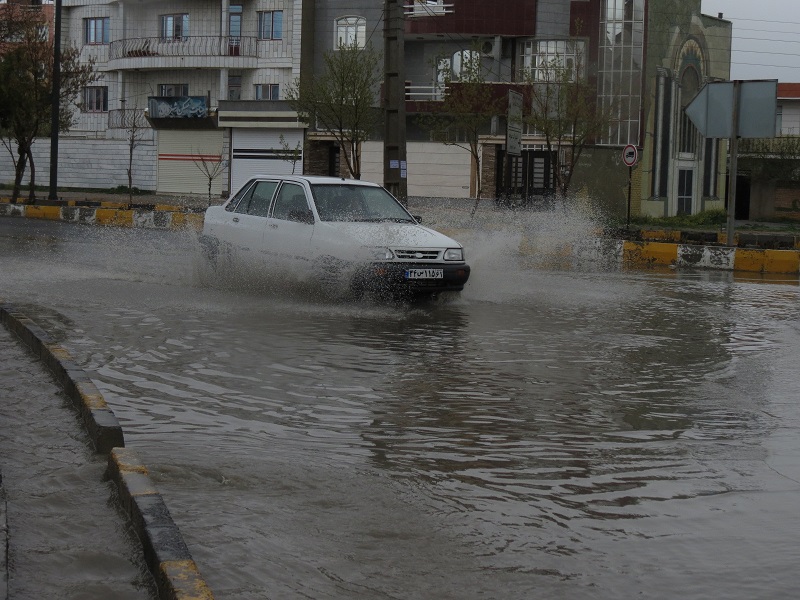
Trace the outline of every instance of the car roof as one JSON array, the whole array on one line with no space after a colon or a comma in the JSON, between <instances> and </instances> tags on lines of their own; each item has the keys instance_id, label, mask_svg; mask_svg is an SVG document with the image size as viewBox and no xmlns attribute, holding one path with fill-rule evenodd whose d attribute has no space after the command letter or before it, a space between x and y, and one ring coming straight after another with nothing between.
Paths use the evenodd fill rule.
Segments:
<instances>
[{"instance_id":1,"label":"car roof","mask_svg":"<svg viewBox=\"0 0 800 600\"><path fill-rule=\"evenodd\" d=\"M335 177L325 176L299 175L279 175L255 174L250 179L280 179L284 181L297 182L297 183L306 182L309 184L337 184L360 185L372 187L380 187L379 184L367 181Z\"/></svg>"}]
</instances>

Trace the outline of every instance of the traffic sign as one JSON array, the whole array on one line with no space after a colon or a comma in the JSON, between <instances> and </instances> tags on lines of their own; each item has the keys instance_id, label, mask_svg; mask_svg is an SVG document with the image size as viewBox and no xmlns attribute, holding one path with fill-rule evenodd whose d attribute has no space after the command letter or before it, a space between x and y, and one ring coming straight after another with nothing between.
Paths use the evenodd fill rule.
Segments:
<instances>
[{"instance_id":1,"label":"traffic sign","mask_svg":"<svg viewBox=\"0 0 800 600\"><path fill-rule=\"evenodd\" d=\"M625 165L629 167L633 167L638 161L638 150L636 146L629 144L624 148L623 153L623 161Z\"/></svg>"}]
</instances>

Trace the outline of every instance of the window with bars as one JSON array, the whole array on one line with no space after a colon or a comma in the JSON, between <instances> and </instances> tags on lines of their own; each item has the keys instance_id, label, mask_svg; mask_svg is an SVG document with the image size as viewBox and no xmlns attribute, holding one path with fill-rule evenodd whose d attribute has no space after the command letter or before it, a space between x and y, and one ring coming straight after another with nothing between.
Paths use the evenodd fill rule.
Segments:
<instances>
[{"instance_id":1,"label":"window with bars","mask_svg":"<svg viewBox=\"0 0 800 600\"><path fill-rule=\"evenodd\" d=\"M84 19L84 43L89 45L106 44L110 43L110 17L100 17L98 18L90 18Z\"/></svg>"},{"instance_id":2,"label":"window with bars","mask_svg":"<svg viewBox=\"0 0 800 600\"><path fill-rule=\"evenodd\" d=\"M108 86L90 86L83 89L83 101L84 99L82 110L89 113L108 112Z\"/></svg>"},{"instance_id":3,"label":"window with bars","mask_svg":"<svg viewBox=\"0 0 800 600\"><path fill-rule=\"evenodd\" d=\"M585 42L581 40L530 40L523 43L520 52L520 62L523 76L527 76L534 81L552 81L559 78L560 73L567 74L570 82L584 77L584 64Z\"/></svg>"},{"instance_id":4,"label":"window with bars","mask_svg":"<svg viewBox=\"0 0 800 600\"><path fill-rule=\"evenodd\" d=\"M258 29L258 38L264 40L278 40L283 39L283 10L277 10L275 11L263 11L258 13L259 22Z\"/></svg>"}]
</instances>

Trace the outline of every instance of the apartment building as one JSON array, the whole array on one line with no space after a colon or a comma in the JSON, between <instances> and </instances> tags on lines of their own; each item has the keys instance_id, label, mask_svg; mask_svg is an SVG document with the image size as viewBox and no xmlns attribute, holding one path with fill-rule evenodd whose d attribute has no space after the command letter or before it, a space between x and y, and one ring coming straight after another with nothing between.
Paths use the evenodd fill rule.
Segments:
<instances>
[{"instance_id":1,"label":"apartment building","mask_svg":"<svg viewBox=\"0 0 800 600\"><path fill-rule=\"evenodd\" d=\"M323 54L336 48L341 39L383 50L384 2L372 0L98 0L63 0L63 39L80 47L84 58L94 57L101 78L84 92L73 128L62 137L60 184L104 188L127 184L126 168L134 136L134 186L172 193L204 193L208 183L197 163L224 161L224 170L213 182L214 195L235 188L254 172L342 174L339 150L329 135L299 121L284 100L286 87L302 73L312 76L323 68ZM585 76L597 90L596 102L614 108L616 118L584 154L573 179L573 190L587 192L616 211L623 205L628 173L621 160L622 147L631 144L639 148L640 160L634 171L634 211L654 215L689 213L724 205L726 144L701 138L682 111L704 82L729 78L731 24L720 17L702 15L700 0L504 0L502 9L484 0L406 0L404 41L409 196L474 197L475 168L467 151L443 144L419 126L418 116L443 99L442 69L458 70L468 53L480 52L486 82L503 94L523 82L523 72L549 60L584 62ZM498 115L482 136L482 178L486 197L504 194L539 195L552 191L551 157L537 131L524 131L521 156L511 156L505 147L506 115ZM381 133L363 146L362 178L382 182L384 165ZM281 148L299 146L303 149L298 162L285 161ZM0 158L0 175L7 179L7 166ZM40 165L48 160L42 143Z\"/></svg>"}]
</instances>

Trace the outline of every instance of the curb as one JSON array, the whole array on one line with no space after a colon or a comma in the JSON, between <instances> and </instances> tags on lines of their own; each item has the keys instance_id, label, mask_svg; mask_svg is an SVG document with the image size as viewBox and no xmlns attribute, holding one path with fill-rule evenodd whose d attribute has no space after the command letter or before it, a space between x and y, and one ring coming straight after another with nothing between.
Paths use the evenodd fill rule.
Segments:
<instances>
[{"instance_id":1,"label":"curb","mask_svg":"<svg viewBox=\"0 0 800 600\"><path fill-rule=\"evenodd\" d=\"M62 221L72 223L123 227L174 230L191 229L198 230L202 229L204 212L193 212L186 209L170 205L156 205L150 208L127 209L124 204L108 202L98 203L98 207L90 207L70 205L37 205L11 204L4 197L0 202L0 216L17 217Z\"/></svg>"},{"instance_id":2,"label":"curb","mask_svg":"<svg viewBox=\"0 0 800 600\"><path fill-rule=\"evenodd\" d=\"M2 472L0 472L0 600L7 600L8 596L8 577L9 573L8 564L8 531L7 516L6 499L2 479Z\"/></svg>"},{"instance_id":3,"label":"curb","mask_svg":"<svg viewBox=\"0 0 800 600\"><path fill-rule=\"evenodd\" d=\"M75 406L87 431L96 452L109 455L107 475L116 485L121 506L134 528L142 545L144 557L155 583L161 600L213 600L213 594L203 579L190 553L161 496L150 479L146 468L131 450L124 448L124 438L120 424L98 389L83 370L78 367L67 350L60 346L36 323L8 305L0 305L0 322L19 337L53 374ZM0 577L0 600L7 598L7 556L8 534L6 523L5 498L0 475L0 566L6 567Z\"/></svg>"}]
</instances>

